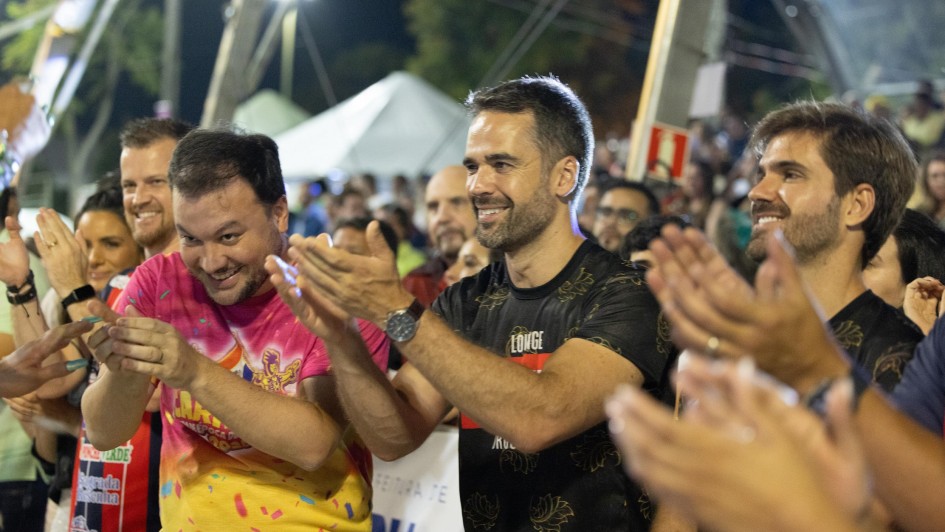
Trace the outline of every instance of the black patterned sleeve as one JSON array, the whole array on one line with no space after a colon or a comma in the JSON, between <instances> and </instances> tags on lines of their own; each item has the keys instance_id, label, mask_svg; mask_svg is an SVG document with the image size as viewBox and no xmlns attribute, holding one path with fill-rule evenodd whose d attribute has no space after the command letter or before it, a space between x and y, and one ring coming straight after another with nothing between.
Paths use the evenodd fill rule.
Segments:
<instances>
[{"instance_id":1,"label":"black patterned sleeve","mask_svg":"<svg viewBox=\"0 0 945 532\"><path fill-rule=\"evenodd\" d=\"M669 328L656 300L647 287L643 274L637 271L621 271L596 288L594 294L586 299L584 312L585 318L571 337L584 339L605 346L631 361L643 374L646 380L644 387L650 388L664 380L667 364L675 359L675 350L669 338Z\"/></svg>"}]
</instances>

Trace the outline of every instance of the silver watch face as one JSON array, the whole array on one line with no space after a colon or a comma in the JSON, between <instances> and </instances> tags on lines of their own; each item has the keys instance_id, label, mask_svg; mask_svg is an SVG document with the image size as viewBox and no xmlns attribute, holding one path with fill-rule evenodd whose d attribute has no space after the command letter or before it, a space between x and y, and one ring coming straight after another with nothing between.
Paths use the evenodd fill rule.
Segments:
<instances>
[{"instance_id":1,"label":"silver watch face","mask_svg":"<svg viewBox=\"0 0 945 532\"><path fill-rule=\"evenodd\" d=\"M402 310L391 314L387 320L386 329L387 334L393 341L405 341L410 339L415 335L417 328L417 321L407 310Z\"/></svg>"}]
</instances>

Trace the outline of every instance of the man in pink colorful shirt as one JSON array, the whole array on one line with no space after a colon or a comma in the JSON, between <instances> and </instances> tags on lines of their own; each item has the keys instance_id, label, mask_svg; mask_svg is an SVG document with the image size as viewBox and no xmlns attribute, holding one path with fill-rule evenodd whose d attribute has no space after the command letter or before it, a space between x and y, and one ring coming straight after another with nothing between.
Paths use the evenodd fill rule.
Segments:
<instances>
[{"instance_id":1,"label":"man in pink colorful shirt","mask_svg":"<svg viewBox=\"0 0 945 532\"><path fill-rule=\"evenodd\" d=\"M179 142L169 170L180 253L155 256L139 267L117 303L125 316L95 335L89 342L106 368L82 400L89 439L98 449L111 449L126 441L139 422L155 377L164 384L160 402L165 441L162 446L160 499L162 527L169 530L227 529L290 530L301 529L370 530L370 458L340 412L324 343L305 328L278 297L263 266L267 255L286 257L287 206L276 146L268 137L198 129ZM382 332L368 322L356 322L378 365L386 367L387 340Z\"/></svg>"}]
</instances>

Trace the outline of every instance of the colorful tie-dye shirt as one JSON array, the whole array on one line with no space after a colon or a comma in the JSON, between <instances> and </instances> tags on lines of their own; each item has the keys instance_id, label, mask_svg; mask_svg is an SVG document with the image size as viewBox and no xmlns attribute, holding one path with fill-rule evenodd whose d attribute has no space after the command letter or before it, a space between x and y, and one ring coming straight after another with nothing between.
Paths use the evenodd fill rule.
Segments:
<instances>
[{"instance_id":1,"label":"colorful tie-dye shirt","mask_svg":"<svg viewBox=\"0 0 945 532\"><path fill-rule=\"evenodd\" d=\"M253 449L192 398L188 392L164 386L161 399L163 430L159 495L163 530L304 530L366 531L371 529L371 456L349 428L341 444L317 471L307 472L288 462ZM167 256L155 256L140 266L116 305L121 310L131 303L144 315L173 324L195 349L244 379L271 392L291 396L301 395L301 380L329 373L330 363L324 343L301 324L273 290L234 305L222 306L212 302L200 282L189 274L178 253ZM362 335L378 366L386 368L388 344L385 334L369 322L359 322ZM259 412L260 417L279 413Z\"/></svg>"}]
</instances>

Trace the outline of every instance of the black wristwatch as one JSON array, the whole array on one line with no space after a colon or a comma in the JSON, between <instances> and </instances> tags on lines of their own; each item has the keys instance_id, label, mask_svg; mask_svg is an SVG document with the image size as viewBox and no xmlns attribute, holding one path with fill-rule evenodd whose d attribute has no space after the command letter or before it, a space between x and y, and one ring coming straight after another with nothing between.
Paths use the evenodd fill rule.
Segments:
<instances>
[{"instance_id":1,"label":"black wristwatch","mask_svg":"<svg viewBox=\"0 0 945 532\"><path fill-rule=\"evenodd\" d=\"M408 308L392 311L388 313L385 327L385 331L389 338L396 342L404 342L410 340L415 336L418 326L419 320L426 308L415 298Z\"/></svg>"},{"instance_id":2,"label":"black wristwatch","mask_svg":"<svg viewBox=\"0 0 945 532\"><path fill-rule=\"evenodd\" d=\"M87 284L72 291L71 293L61 300L61 304L64 309L68 310L68 307L72 304L90 299L96 297L96 293L94 289L91 285Z\"/></svg>"}]
</instances>

